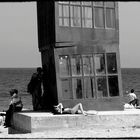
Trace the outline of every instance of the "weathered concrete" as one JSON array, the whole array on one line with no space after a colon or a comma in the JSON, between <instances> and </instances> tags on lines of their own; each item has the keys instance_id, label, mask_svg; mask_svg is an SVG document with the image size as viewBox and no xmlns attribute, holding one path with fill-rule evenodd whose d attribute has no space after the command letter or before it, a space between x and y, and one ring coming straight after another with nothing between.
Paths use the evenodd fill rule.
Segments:
<instances>
[{"instance_id":1,"label":"weathered concrete","mask_svg":"<svg viewBox=\"0 0 140 140\"><path fill-rule=\"evenodd\" d=\"M140 110L138 109L131 110L130 112L129 110L123 111L97 111L99 112L95 115L86 115L88 116L80 115L74 115L70 114L64 115L52 115L54 114L43 112L45 113L33 112L30 113L28 112L15 113L13 117L13 127L11 128L9 128L9 134L16 133L35 133L51 131L53 132L67 130L69 131L75 129L79 130L86 129L112 129L132 128L136 127L139 128L140 126Z\"/></svg>"}]
</instances>

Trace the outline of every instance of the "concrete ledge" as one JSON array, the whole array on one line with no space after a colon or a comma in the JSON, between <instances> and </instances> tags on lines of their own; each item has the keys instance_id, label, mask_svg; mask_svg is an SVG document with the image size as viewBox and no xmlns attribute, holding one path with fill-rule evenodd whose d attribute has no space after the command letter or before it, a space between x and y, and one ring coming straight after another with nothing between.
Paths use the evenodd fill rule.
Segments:
<instances>
[{"instance_id":1,"label":"concrete ledge","mask_svg":"<svg viewBox=\"0 0 140 140\"><path fill-rule=\"evenodd\" d=\"M9 132L7 133L11 134L17 131L21 133L30 133L48 131L64 130L77 129L95 128L109 129L113 128L118 129L125 127L125 128L136 127L140 127L140 111L139 109L135 109L135 110L128 111L130 110L124 111L98 111L97 115L88 115L86 116L77 114L71 115L73 114L61 115L52 115L51 113L43 112L25 112L15 113L13 117L13 124L12 128L9 128Z\"/></svg>"}]
</instances>

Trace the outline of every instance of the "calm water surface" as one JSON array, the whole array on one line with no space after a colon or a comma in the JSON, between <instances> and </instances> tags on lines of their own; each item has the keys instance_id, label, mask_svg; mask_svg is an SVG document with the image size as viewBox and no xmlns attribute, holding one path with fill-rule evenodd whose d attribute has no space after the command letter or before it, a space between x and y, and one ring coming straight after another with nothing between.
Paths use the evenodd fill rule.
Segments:
<instances>
[{"instance_id":1,"label":"calm water surface","mask_svg":"<svg viewBox=\"0 0 140 140\"><path fill-rule=\"evenodd\" d=\"M17 88L19 91L19 93L23 101L24 107L27 108L32 109L32 105L31 96L30 94L26 92L27 86L28 83L31 77L32 73L36 71L36 69L34 68L0 68L0 111L5 110L7 109L9 102L9 90L12 88ZM123 92L127 91L125 90L131 90L129 89L134 88L136 91L137 95L140 95L140 68L123 68L122 71L122 80Z\"/></svg>"}]
</instances>

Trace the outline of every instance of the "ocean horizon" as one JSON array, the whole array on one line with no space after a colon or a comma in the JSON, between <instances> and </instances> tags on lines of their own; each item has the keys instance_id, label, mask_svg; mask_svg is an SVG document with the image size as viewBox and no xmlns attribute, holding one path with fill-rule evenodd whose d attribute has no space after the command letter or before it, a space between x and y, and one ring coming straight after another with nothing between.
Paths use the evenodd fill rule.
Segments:
<instances>
[{"instance_id":1,"label":"ocean horizon","mask_svg":"<svg viewBox=\"0 0 140 140\"><path fill-rule=\"evenodd\" d=\"M6 68L2 67L4 68L0 68L0 105L0 111L6 110L9 104L10 98L9 92L11 88L16 88L17 90L18 88L19 94L21 97L25 108L32 109L32 99L30 94L28 93L27 92L27 85L30 80L30 79L32 75L36 70L36 67L30 67L32 68L26 67L22 68L24 67L13 68L15 67ZM140 68L121 68L122 80L123 93L125 93L126 90L130 91L131 88L135 89L137 95L140 95Z\"/></svg>"}]
</instances>

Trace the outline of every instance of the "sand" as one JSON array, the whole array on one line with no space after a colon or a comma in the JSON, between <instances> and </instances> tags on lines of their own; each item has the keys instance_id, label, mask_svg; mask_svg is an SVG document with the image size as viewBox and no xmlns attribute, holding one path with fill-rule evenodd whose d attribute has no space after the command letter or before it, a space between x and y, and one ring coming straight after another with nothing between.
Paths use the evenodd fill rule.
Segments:
<instances>
[{"instance_id":1,"label":"sand","mask_svg":"<svg viewBox=\"0 0 140 140\"><path fill-rule=\"evenodd\" d=\"M140 138L140 129L136 127L130 128L125 128L125 127L117 129L112 128L108 129L101 129L103 128L97 129L99 128L78 129L60 130L55 131L40 132L21 134L8 134L8 128L4 128L3 126L0 126L0 139L41 139L45 138L50 139L48 138L54 139L58 138L62 139L67 138L122 138Z\"/></svg>"}]
</instances>

